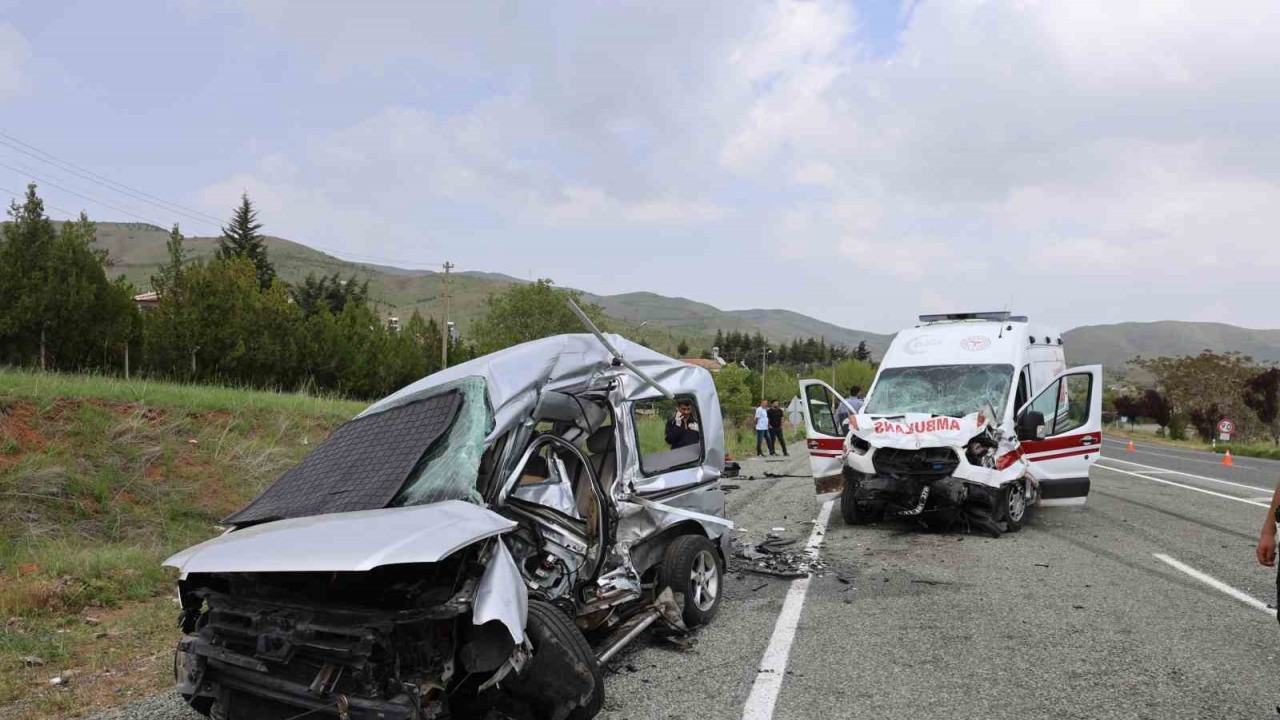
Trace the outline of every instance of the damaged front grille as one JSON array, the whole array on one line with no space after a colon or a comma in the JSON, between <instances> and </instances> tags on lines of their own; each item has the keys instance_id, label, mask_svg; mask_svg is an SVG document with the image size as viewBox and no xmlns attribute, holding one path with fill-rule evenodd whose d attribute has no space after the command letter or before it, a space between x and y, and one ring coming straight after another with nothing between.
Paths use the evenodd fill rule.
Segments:
<instances>
[{"instance_id":1,"label":"damaged front grille","mask_svg":"<svg viewBox=\"0 0 1280 720\"><path fill-rule=\"evenodd\" d=\"M318 698L336 692L376 700L389 700L401 692L400 675L437 676L452 657L454 625L457 609L446 605L412 610L373 610L311 606L252 600L206 590L199 592L208 608L198 634L185 642L184 650L209 659L212 679L237 680L240 687L268 687L310 690L306 695Z\"/></svg>"},{"instance_id":2,"label":"damaged front grille","mask_svg":"<svg viewBox=\"0 0 1280 720\"><path fill-rule=\"evenodd\" d=\"M912 450L908 449L882 448L875 450L872 460L876 473L896 478L910 478L926 481L936 480L952 475L959 464L958 457L952 448L937 447Z\"/></svg>"}]
</instances>

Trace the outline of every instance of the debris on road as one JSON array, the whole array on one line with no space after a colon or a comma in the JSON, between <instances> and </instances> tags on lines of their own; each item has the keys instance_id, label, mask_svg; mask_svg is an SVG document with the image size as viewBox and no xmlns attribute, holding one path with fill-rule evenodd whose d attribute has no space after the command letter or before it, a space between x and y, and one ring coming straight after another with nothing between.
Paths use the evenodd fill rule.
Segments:
<instances>
[{"instance_id":1,"label":"debris on road","mask_svg":"<svg viewBox=\"0 0 1280 720\"><path fill-rule=\"evenodd\" d=\"M735 548L731 565L732 571L786 579L795 579L804 578L825 569L826 565L807 550L786 549L795 544L797 540L790 538L783 538L771 532L765 541L757 543L745 542L737 537L733 541Z\"/></svg>"}]
</instances>

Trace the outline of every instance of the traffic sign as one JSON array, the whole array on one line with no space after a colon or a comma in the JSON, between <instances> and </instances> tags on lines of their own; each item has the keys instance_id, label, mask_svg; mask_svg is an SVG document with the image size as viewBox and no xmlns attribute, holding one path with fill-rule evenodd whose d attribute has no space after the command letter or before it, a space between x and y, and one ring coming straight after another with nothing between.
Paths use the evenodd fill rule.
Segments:
<instances>
[{"instance_id":1,"label":"traffic sign","mask_svg":"<svg viewBox=\"0 0 1280 720\"><path fill-rule=\"evenodd\" d=\"M1217 428L1219 432L1220 439L1224 441L1229 441L1235 430L1235 424L1233 421L1224 418L1218 423Z\"/></svg>"}]
</instances>

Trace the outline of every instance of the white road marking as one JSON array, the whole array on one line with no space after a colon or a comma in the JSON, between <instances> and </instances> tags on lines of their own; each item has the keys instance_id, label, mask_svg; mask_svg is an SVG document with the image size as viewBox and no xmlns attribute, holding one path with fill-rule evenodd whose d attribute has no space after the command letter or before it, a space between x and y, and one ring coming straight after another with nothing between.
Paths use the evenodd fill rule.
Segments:
<instances>
[{"instance_id":1,"label":"white road marking","mask_svg":"<svg viewBox=\"0 0 1280 720\"><path fill-rule=\"evenodd\" d=\"M1143 468L1146 470L1158 472L1162 474L1175 474L1199 480L1251 490L1257 490L1266 491L1268 488L1250 484L1240 483L1187 473L1182 471L1170 470L1165 469L1107 456L1106 460L1113 462L1118 462Z\"/></svg>"},{"instance_id":2,"label":"white road marking","mask_svg":"<svg viewBox=\"0 0 1280 720\"><path fill-rule=\"evenodd\" d=\"M1159 483L1203 493L1209 495L1236 501L1269 509L1269 503L1262 503L1239 497L1216 492L1205 489L1133 472L1100 464L1095 465L1109 471L1125 474Z\"/></svg>"},{"instance_id":3,"label":"white road marking","mask_svg":"<svg viewBox=\"0 0 1280 720\"><path fill-rule=\"evenodd\" d=\"M1159 452L1139 446L1133 452L1141 454L1147 454L1210 465L1221 465L1221 460L1207 460L1190 456L1202 451L1180 450L1176 452ZM1104 442L1108 442L1118 448L1127 448L1127 441L1116 440L1104 437ZM1242 469L1262 471L1269 469L1241 463L1236 458L1236 465Z\"/></svg>"},{"instance_id":4,"label":"white road marking","mask_svg":"<svg viewBox=\"0 0 1280 720\"><path fill-rule=\"evenodd\" d=\"M795 637L810 581L809 577L794 580L787 594L759 668L758 673L744 708L743 720L771 720L785 674L791 648ZM823 540L834 503L830 501L822 505L812 533L804 549L809 555L816 558L819 552L818 546Z\"/></svg>"},{"instance_id":5,"label":"white road marking","mask_svg":"<svg viewBox=\"0 0 1280 720\"><path fill-rule=\"evenodd\" d=\"M1045 500L1041 499L1036 506L1040 507L1080 506L1086 505L1086 497L1072 497L1070 498L1062 498Z\"/></svg>"},{"instance_id":6,"label":"white road marking","mask_svg":"<svg viewBox=\"0 0 1280 720\"><path fill-rule=\"evenodd\" d=\"M1274 618L1277 614L1276 609L1268 607L1266 603L1220 581L1185 564L1167 555L1156 553L1154 557L1176 569L1222 592L1243 603L1268 614Z\"/></svg>"}]
</instances>

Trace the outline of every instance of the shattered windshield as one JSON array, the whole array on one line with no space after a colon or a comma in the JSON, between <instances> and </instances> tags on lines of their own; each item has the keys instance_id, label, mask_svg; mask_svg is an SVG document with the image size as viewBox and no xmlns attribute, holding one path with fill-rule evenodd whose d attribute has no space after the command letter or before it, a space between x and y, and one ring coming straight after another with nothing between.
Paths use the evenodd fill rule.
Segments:
<instances>
[{"instance_id":1,"label":"shattered windshield","mask_svg":"<svg viewBox=\"0 0 1280 720\"><path fill-rule=\"evenodd\" d=\"M994 408L1003 408L1012 383L1013 369L1011 365L991 364L987 365L955 365L893 368L883 369L863 410L865 414L886 415L917 413L961 417L975 411L987 402Z\"/></svg>"},{"instance_id":2,"label":"shattered windshield","mask_svg":"<svg viewBox=\"0 0 1280 720\"><path fill-rule=\"evenodd\" d=\"M456 417L446 433L435 442L417 464L404 485L391 504L395 506L418 505L450 500L463 500L482 504L483 500L476 488L479 467L485 447L485 439L493 424L493 417L489 407L486 384L482 377L467 377L429 390L433 394L456 390L461 393L461 403Z\"/></svg>"}]
</instances>

